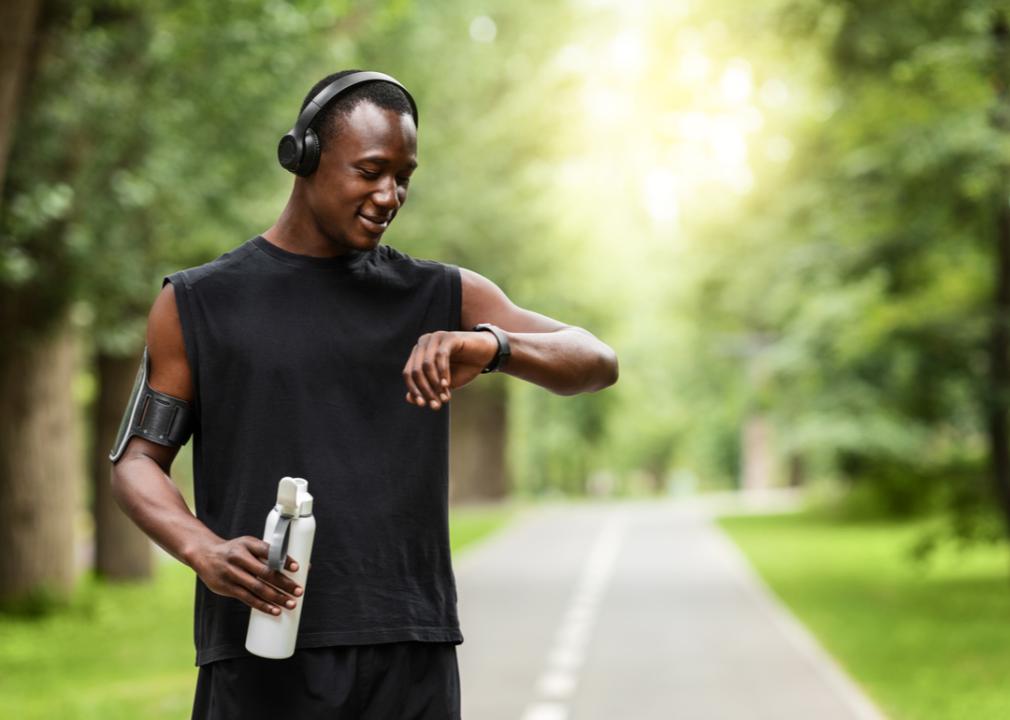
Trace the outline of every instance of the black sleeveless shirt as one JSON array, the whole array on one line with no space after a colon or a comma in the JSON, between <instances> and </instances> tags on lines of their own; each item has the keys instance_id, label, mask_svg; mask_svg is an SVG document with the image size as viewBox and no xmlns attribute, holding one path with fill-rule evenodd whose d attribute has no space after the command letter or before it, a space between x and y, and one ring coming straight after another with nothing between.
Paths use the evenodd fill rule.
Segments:
<instances>
[{"instance_id":1,"label":"black sleeveless shirt","mask_svg":"<svg viewBox=\"0 0 1010 720\"><path fill-rule=\"evenodd\" d=\"M275 503L278 481L285 475L308 479L317 525L297 644L298 648L408 641L461 643L449 546L447 514L449 408L437 412L407 404L401 371L417 338L427 332L459 329L461 296L459 268L411 258L387 246L334 258L316 258L289 253L258 236L208 264L171 275L165 280L174 286L195 393L194 482L196 516L220 537L261 536L266 516ZM195 604L196 665L243 655L250 609L239 601L212 593L197 577Z\"/></svg>"}]
</instances>

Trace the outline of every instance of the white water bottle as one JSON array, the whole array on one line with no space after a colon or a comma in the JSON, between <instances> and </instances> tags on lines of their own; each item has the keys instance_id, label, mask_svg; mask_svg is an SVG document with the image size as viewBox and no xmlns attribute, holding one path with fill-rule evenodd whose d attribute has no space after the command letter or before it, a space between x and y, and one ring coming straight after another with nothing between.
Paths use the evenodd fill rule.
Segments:
<instances>
[{"instance_id":1,"label":"white water bottle","mask_svg":"<svg viewBox=\"0 0 1010 720\"><path fill-rule=\"evenodd\" d=\"M276 615L251 608L245 648L253 654L266 658L281 659L293 656L299 624L316 525L312 512L313 498L308 492L306 479L285 477L279 482L277 503L267 517L263 539L270 544L269 561L270 567L293 579L303 590L302 595L294 598L296 605L292 610L282 606L280 614ZM283 568L288 555L299 565L295 573Z\"/></svg>"}]
</instances>

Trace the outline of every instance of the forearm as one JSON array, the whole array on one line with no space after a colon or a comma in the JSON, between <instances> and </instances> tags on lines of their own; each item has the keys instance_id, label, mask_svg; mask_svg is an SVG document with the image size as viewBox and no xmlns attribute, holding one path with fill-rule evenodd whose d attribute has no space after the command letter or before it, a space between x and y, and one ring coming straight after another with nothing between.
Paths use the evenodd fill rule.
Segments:
<instances>
[{"instance_id":1,"label":"forearm","mask_svg":"<svg viewBox=\"0 0 1010 720\"><path fill-rule=\"evenodd\" d=\"M593 392L614 384L618 376L618 364L616 355L610 347L585 330L575 327L566 327L555 331L536 333L507 333L511 349L511 356L504 369L506 373L541 386L559 395L572 395L583 392Z\"/></svg>"},{"instance_id":2,"label":"forearm","mask_svg":"<svg viewBox=\"0 0 1010 720\"><path fill-rule=\"evenodd\" d=\"M122 509L151 539L177 559L190 567L194 567L194 560L204 547L222 540L193 515L178 489L167 474L151 457L141 454L128 454L113 467L112 476L113 495Z\"/></svg>"}]
</instances>

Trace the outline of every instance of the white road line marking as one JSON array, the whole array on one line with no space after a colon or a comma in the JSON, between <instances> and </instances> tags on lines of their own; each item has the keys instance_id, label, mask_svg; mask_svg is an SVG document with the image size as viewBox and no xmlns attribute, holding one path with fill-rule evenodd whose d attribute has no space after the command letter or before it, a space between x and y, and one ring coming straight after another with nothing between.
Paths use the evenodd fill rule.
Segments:
<instances>
[{"instance_id":1,"label":"white road line marking","mask_svg":"<svg viewBox=\"0 0 1010 720\"><path fill-rule=\"evenodd\" d=\"M567 707L562 703L545 703L541 702L529 707L522 717L522 720L566 720L568 713Z\"/></svg>"},{"instance_id":2,"label":"white road line marking","mask_svg":"<svg viewBox=\"0 0 1010 720\"><path fill-rule=\"evenodd\" d=\"M581 649L577 649L570 647L564 647L553 649L548 658L549 664L555 668L567 670L574 670L580 667L584 659L584 653Z\"/></svg>"},{"instance_id":3,"label":"white road line marking","mask_svg":"<svg viewBox=\"0 0 1010 720\"><path fill-rule=\"evenodd\" d=\"M577 683L577 676L572 672L561 670L551 670L542 675L539 682L539 689L541 694L546 697L560 700L568 697L573 693Z\"/></svg>"},{"instance_id":4,"label":"white road line marking","mask_svg":"<svg viewBox=\"0 0 1010 720\"><path fill-rule=\"evenodd\" d=\"M556 636L554 645L547 658L547 667L537 682L538 695L551 701L537 701L526 708L521 720L567 720L568 708L562 700L572 695L578 683L578 670L582 665L602 596L612 576L621 545L624 526L624 515L615 513L606 523L592 548Z\"/></svg>"}]
</instances>

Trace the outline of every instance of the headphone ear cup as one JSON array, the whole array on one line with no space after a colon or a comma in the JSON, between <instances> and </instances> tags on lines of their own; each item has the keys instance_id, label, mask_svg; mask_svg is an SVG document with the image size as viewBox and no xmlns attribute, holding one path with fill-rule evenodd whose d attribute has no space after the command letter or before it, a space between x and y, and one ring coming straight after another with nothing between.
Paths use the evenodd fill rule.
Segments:
<instances>
[{"instance_id":1,"label":"headphone ear cup","mask_svg":"<svg viewBox=\"0 0 1010 720\"><path fill-rule=\"evenodd\" d=\"M306 130L304 138L304 147L301 161L296 172L301 176L307 176L312 174L318 167L321 151L319 138L316 132L311 128Z\"/></svg>"},{"instance_id":2,"label":"headphone ear cup","mask_svg":"<svg viewBox=\"0 0 1010 720\"><path fill-rule=\"evenodd\" d=\"M293 173L297 172L300 158L299 154L297 141L292 133L287 133L280 139L277 150L278 163L285 169Z\"/></svg>"}]
</instances>

